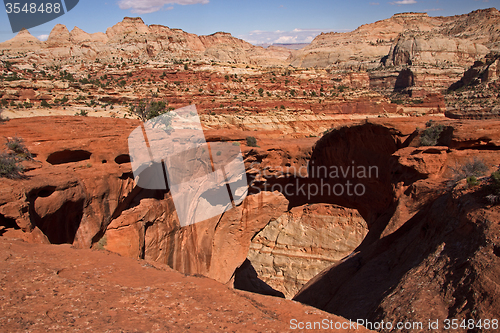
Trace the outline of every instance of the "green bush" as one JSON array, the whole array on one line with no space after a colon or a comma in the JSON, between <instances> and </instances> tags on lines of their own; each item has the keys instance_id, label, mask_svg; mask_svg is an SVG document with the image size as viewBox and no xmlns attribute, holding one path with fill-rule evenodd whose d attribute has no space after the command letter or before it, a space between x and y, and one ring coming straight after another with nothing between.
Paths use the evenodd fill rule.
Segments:
<instances>
[{"instance_id":1,"label":"green bush","mask_svg":"<svg viewBox=\"0 0 500 333\"><path fill-rule=\"evenodd\" d=\"M258 147L257 143L257 139L254 137L248 137L246 138L247 146L252 147Z\"/></svg>"},{"instance_id":2,"label":"green bush","mask_svg":"<svg viewBox=\"0 0 500 333\"><path fill-rule=\"evenodd\" d=\"M6 153L0 153L0 177L12 179L18 179L22 178L22 174L23 170L22 166L18 165L18 162L16 158L10 154Z\"/></svg>"},{"instance_id":3,"label":"green bush","mask_svg":"<svg viewBox=\"0 0 500 333\"><path fill-rule=\"evenodd\" d=\"M88 116L88 114L89 112L85 110L81 109L83 110L80 110L80 112L75 113L75 116Z\"/></svg>"},{"instance_id":4,"label":"green bush","mask_svg":"<svg viewBox=\"0 0 500 333\"><path fill-rule=\"evenodd\" d=\"M50 108L52 107L46 100L42 100L41 105L42 107L46 107Z\"/></svg>"},{"instance_id":5,"label":"green bush","mask_svg":"<svg viewBox=\"0 0 500 333\"><path fill-rule=\"evenodd\" d=\"M470 176L466 178L468 186L471 187L473 187L479 184L479 183L476 177L474 176Z\"/></svg>"},{"instance_id":6,"label":"green bush","mask_svg":"<svg viewBox=\"0 0 500 333\"><path fill-rule=\"evenodd\" d=\"M33 159L31 154L27 148L24 143L24 141L22 138L15 136L17 137L10 138L12 139L7 138L6 146L15 156L15 158L22 160L29 160Z\"/></svg>"},{"instance_id":7,"label":"green bush","mask_svg":"<svg viewBox=\"0 0 500 333\"><path fill-rule=\"evenodd\" d=\"M426 127L427 127L423 132L420 138L420 144L423 146L436 146L438 143L439 138L444 129L444 126L440 124L434 124L432 120L428 122L427 121Z\"/></svg>"},{"instance_id":8,"label":"green bush","mask_svg":"<svg viewBox=\"0 0 500 333\"><path fill-rule=\"evenodd\" d=\"M142 100L136 105L132 105L130 108L130 113L139 117L143 122L156 117L169 111L166 109L167 103L163 101L156 101Z\"/></svg>"}]
</instances>

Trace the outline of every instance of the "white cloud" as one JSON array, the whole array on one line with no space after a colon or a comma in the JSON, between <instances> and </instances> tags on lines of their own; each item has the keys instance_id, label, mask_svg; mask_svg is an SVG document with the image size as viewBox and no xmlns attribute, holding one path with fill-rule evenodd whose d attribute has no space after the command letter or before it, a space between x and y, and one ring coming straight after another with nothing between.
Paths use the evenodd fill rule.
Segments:
<instances>
[{"instance_id":1,"label":"white cloud","mask_svg":"<svg viewBox=\"0 0 500 333\"><path fill-rule=\"evenodd\" d=\"M418 2L415 0L402 0L398 1L391 2L388 4L395 5L402 5L415 4Z\"/></svg>"},{"instance_id":2,"label":"white cloud","mask_svg":"<svg viewBox=\"0 0 500 333\"><path fill-rule=\"evenodd\" d=\"M155 12L161 10L164 5L171 4L185 5L200 4L205 4L209 3L209 0L119 0L118 5L120 9L128 10L129 8L132 13L143 14ZM165 9L170 10L174 8L171 6Z\"/></svg>"},{"instance_id":3,"label":"white cloud","mask_svg":"<svg viewBox=\"0 0 500 333\"><path fill-rule=\"evenodd\" d=\"M48 39L49 35L47 34L43 34L35 37L41 41L46 41Z\"/></svg>"},{"instance_id":4,"label":"white cloud","mask_svg":"<svg viewBox=\"0 0 500 333\"><path fill-rule=\"evenodd\" d=\"M261 44L286 43L284 44L293 43L309 43L318 35L323 32L331 32L335 30L326 29L302 29L296 28L291 31L283 31L279 30L275 31L268 31L256 30L252 31L245 35L239 35L238 37L254 45ZM341 31L336 30L337 32Z\"/></svg>"}]
</instances>

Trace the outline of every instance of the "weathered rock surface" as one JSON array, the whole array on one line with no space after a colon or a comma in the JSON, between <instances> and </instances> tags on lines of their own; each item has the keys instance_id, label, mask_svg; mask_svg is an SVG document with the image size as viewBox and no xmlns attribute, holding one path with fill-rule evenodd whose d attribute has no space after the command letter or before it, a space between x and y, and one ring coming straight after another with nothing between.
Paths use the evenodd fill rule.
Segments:
<instances>
[{"instance_id":1,"label":"weathered rock surface","mask_svg":"<svg viewBox=\"0 0 500 333\"><path fill-rule=\"evenodd\" d=\"M4 330L11 332L42 331L66 332L85 329L95 331L135 331L140 332L153 331L172 332L201 331L228 331L249 332L253 331L282 332L291 331L290 320L295 319L299 322L318 322L325 321L342 324L344 319L292 301L235 290L207 278L185 276L162 264L136 260L101 251L71 249L68 245L44 245L30 244L0 237L0 275L3 281L0 296L2 300L2 314L0 324ZM360 325L354 329L337 330L341 332L369 332Z\"/></svg>"},{"instance_id":2,"label":"weathered rock surface","mask_svg":"<svg viewBox=\"0 0 500 333\"><path fill-rule=\"evenodd\" d=\"M301 289L303 285L320 272L348 255L360 244L368 231L366 223L356 210L333 205L315 204L305 206L295 207L266 226L253 238L248 255L248 259L260 278L274 289L282 292L287 298L291 298Z\"/></svg>"}]
</instances>

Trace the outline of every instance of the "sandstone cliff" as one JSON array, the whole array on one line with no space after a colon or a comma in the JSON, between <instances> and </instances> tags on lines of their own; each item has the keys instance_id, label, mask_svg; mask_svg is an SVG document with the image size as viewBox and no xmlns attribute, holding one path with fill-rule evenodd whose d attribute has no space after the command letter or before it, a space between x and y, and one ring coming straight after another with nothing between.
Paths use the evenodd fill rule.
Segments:
<instances>
[{"instance_id":1,"label":"sandstone cliff","mask_svg":"<svg viewBox=\"0 0 500 333\"><path fill-rule=\"evenodd\" d=\"M76 27L70 33L64 25L58 24L53 28L46 42L41 42L24 30L11 40L0 44L0 49L10 52L27 51L36 51L33 57L39 62L46 63L61 62L66 63L84 60L92 62L96 60L111 63L116 59L139 61L169 61L185 59L210 62L211 61L265 65L285 65L287 58L291 55L292 51L285 49L266 49L254 46L240 39L233 37L228 33L219 32L206 36L199 36L185 32L179 29L173 29L160 25L147 26L140 18L125 17L122 21L107 29L106 34L100 33L89 34Z\"/></svg>"}]
</instances>

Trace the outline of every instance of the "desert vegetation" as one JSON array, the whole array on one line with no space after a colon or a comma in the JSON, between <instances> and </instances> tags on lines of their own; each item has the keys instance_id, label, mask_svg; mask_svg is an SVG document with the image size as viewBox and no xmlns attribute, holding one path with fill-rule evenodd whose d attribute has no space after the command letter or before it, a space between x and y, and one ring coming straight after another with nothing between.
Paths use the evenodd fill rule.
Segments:
<instances>
[{"instance_id":1,"label":"desert vegetation","mask_svg":"<svg viewBox=\"0 0 500 333\"><path fill-rule=\"evenodd\" d=\"M22 178L24 170L23 166L20 163L23 161L33 159L31 154L25 145L23 139L19 137L14 137L12 138L7 138L4 151L0 152L0 177L8 178L13 179L17 179Z\"/></svg>"},{"instance_id":2,"label":"desert vegetation","mask_svg":"<svg viewBox=\"0 0 500 333\"><path fill-rule=\"evenodd\" d=\"M436 124L431 120L426 123L426 128L422 133L420 138L420 142L422 146L436 146L440 137L440 136L444 129L444 126L441 124Z\"/></svg>"}]
</instances>

